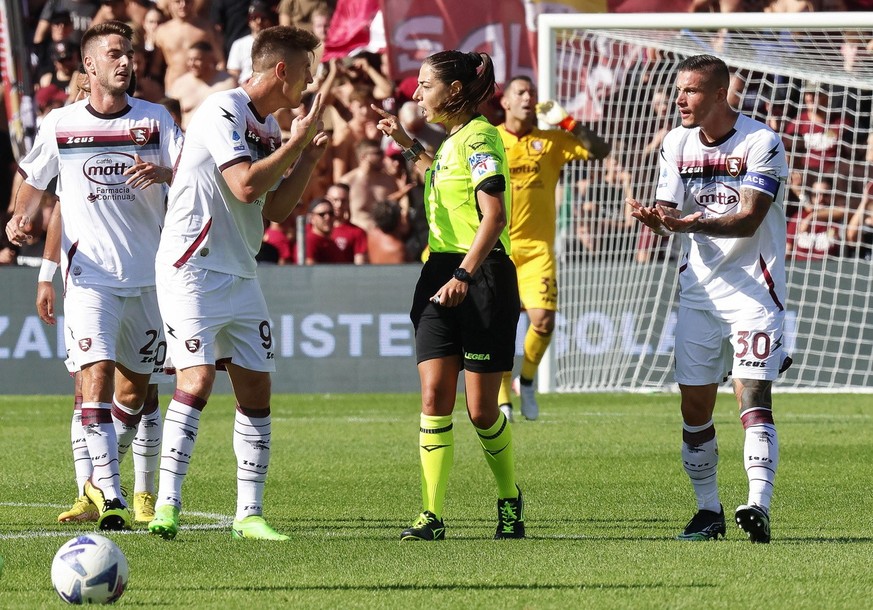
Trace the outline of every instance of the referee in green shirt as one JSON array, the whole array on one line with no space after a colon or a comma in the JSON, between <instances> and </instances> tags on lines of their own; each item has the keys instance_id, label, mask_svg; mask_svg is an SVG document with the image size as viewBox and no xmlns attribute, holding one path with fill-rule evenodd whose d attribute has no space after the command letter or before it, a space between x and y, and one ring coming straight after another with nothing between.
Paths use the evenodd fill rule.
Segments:
<instances>
[{"instance_id":1,"label":"referee in green shirt","mask_svg":"<svg viewBox=\"0 0 873 610\"><path fill-rule=\"evenodd\" d=\"M429 225L428 256L414 293L411 316L416 332L416 352L422 391L420 443L423 512L401 535L401 540L439 540L445 537L443 511L445 492L454 450L452 417L460 371L464 370L467 410L498 486L496 538L524 538L523 499L515 480L514 456L510 424L497 405L502 372L512 370L515 334L520 308L515 267L511 261L508 222L510 211L509 168L500 134L476 109L492 97L495 87L493 64L488 54L450 50L434 54L423 61L414 97L429 123L441 123L449 135L431 159L420 143L406 134L395 117L374 106L381 117L378 127L404 149L404 156L425 171L425 207Z\"/></svg>"}]
</instances>

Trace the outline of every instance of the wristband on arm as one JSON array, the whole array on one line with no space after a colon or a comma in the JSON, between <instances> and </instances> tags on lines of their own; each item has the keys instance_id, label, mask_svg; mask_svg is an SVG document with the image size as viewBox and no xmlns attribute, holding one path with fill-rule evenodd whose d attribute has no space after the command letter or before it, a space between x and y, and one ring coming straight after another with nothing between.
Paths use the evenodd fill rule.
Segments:
<instances>
[{"instance_id":1,"label":"wristband on arm","mask_svg":"<svg viewBox=\"0 0 873 610\"><path fill-rule=\"evenodd\" d=\"M42 259L38 277L38 282L52 282L55 273L59 265L53 261L46 259Z\"/></svg>"},{"instance_id":2,"label":"wristband on arm","mask_svg":"<svg viewBox=\"0 0 873 610\"><path fill-rule=\"evenodd\" d=\"M411 162L415 162L422 153L426 152L422 144L416 139L412 139L414 140L409 148L402 151L402 155L404 159Z\"/></svg>"},{"instance_id":3,"label":"wristband on arm","mask_svg":"<svg viewBox=\"0 0 873 610\"><path fill-rule=\"evenodd\" d=\"M572 116L568 115L558 123L559 127L567 131L572 132L575 128L578 123Z\"/></svg>"}]
</instances>

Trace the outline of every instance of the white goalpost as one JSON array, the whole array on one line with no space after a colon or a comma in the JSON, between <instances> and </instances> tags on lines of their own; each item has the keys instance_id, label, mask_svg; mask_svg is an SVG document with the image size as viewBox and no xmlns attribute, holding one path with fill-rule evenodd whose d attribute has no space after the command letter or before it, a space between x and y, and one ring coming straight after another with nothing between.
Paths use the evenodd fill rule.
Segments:
<instances>
[{"instance_id":1,"label":"white goalpost","mask_svg":"<svg viewBox=\"0 0 873 610\"><path fill-rule=\"evenodd\" d=\"M540 391L655 391L672 389L672 353L676 303L676 245L643 229L626 213L625 195L652 204L658 177L658 152L662 136L678 123L674 100L675 67L686 57L707 52L721 57L732 70L731 100L735 108L772 126L783 138L793 171L786 187L786 213L790 215L787 254L788 299L785 338L795 363L778 382L779 390L873 392L873 262L873 58L873 13L768 13L684 14L543 14L538 19L538 98L555 100L613 144L611 157L599 163L575 163L565 167L559 198L558 254L560 297L557 329L539 378ZM849 229L854 215L865 204L871 215L854 230Z\"/></svg>"}]
</instances>

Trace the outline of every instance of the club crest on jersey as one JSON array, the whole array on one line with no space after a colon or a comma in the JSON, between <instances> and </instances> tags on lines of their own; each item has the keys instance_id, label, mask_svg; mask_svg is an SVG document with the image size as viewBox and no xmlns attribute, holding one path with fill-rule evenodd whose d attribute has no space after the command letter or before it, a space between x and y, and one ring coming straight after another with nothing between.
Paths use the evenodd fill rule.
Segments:
<instances>
[{"instance_id":1,"label":"club crest on jersey","mask_svg":"<svg viewBox=\"0 0 873 610\"><path fill-rule=\"evenodd\" d=\"M725 163L726 169L728 174L733 177L738 177L742 170L742 158L738 157L727 157Z\"/></svg>"},{"instance_id":2,"label":"club crest on jersey","mask_svg":"<svg viewBox=\"0 0 873 610\"><path fill-rule=\"evenodd\" d=\"M92 339L90 338L79 339L78 343L81 351L86 352L89 350L92 344Z\"/></svg>"},{"instance_id":3,"label":"club crest on jersey","mask_svg":"<svg viewBox=\"0 0 873 610\"><path fill-rule=\"evenodd\" d=\"M150 128L146 127L134 127L129 130L129 134L132 140L135 144L139 146L143 146L147 144L150 138L151 132Z\"/></svg>"},{"instance_id":4,"label":"club crest on jersey","mask_svg":"<svg viewBox=\"0 0 873 610\"><path fill-rule=\"evenodd\" d=\"M185 341L185 345L187 350L192 353L196 353L200 348L202 342L198 339L189 339Z\"/></svg>"},{"instance_id":5,"label":"club crest on jersey","mask_svg":"<svg viewBox=\"0 0 873 610\"><path fill-rule=\"evenodd\" d=\"M532 141L531 146L532 149L538 152L543 150L544 146L543 141L538 139Z\"/></svg>"}]
</instances>

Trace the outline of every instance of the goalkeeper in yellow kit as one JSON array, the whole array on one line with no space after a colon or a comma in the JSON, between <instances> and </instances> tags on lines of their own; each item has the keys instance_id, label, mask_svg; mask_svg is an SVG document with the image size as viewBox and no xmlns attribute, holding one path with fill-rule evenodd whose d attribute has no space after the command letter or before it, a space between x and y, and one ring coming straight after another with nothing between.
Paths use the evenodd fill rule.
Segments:
<instances>
[{"instance_id":1,"label":"goalkeeper in yellow kit","mask_svg":"<svg viewBox=\"0 0 873 610\"><path fill-rule=\"evenodd\" d=\"M513 201L510 228L512 259L516 266L522 305L531 321L524 340L524 356L519 377L512 382L511 373L504 374L499 397L500 407L508 419L512 420L511 385L521 397L521 413L529 420L537 419L539 412L533 382L539 364L550 342L554 328L558 294L554 249L556 214L555 189L564 164L574 160L601 160L610 153L610 145L591 130L576 121L557 103L550 101L537 104L537 91L530 78L521 76L512 78L506 85L501 104L506 114L504 125L497 126L508 156ZM536 118L560 129L541 130L536 125Z\"/></svg>"}]
</instances>

